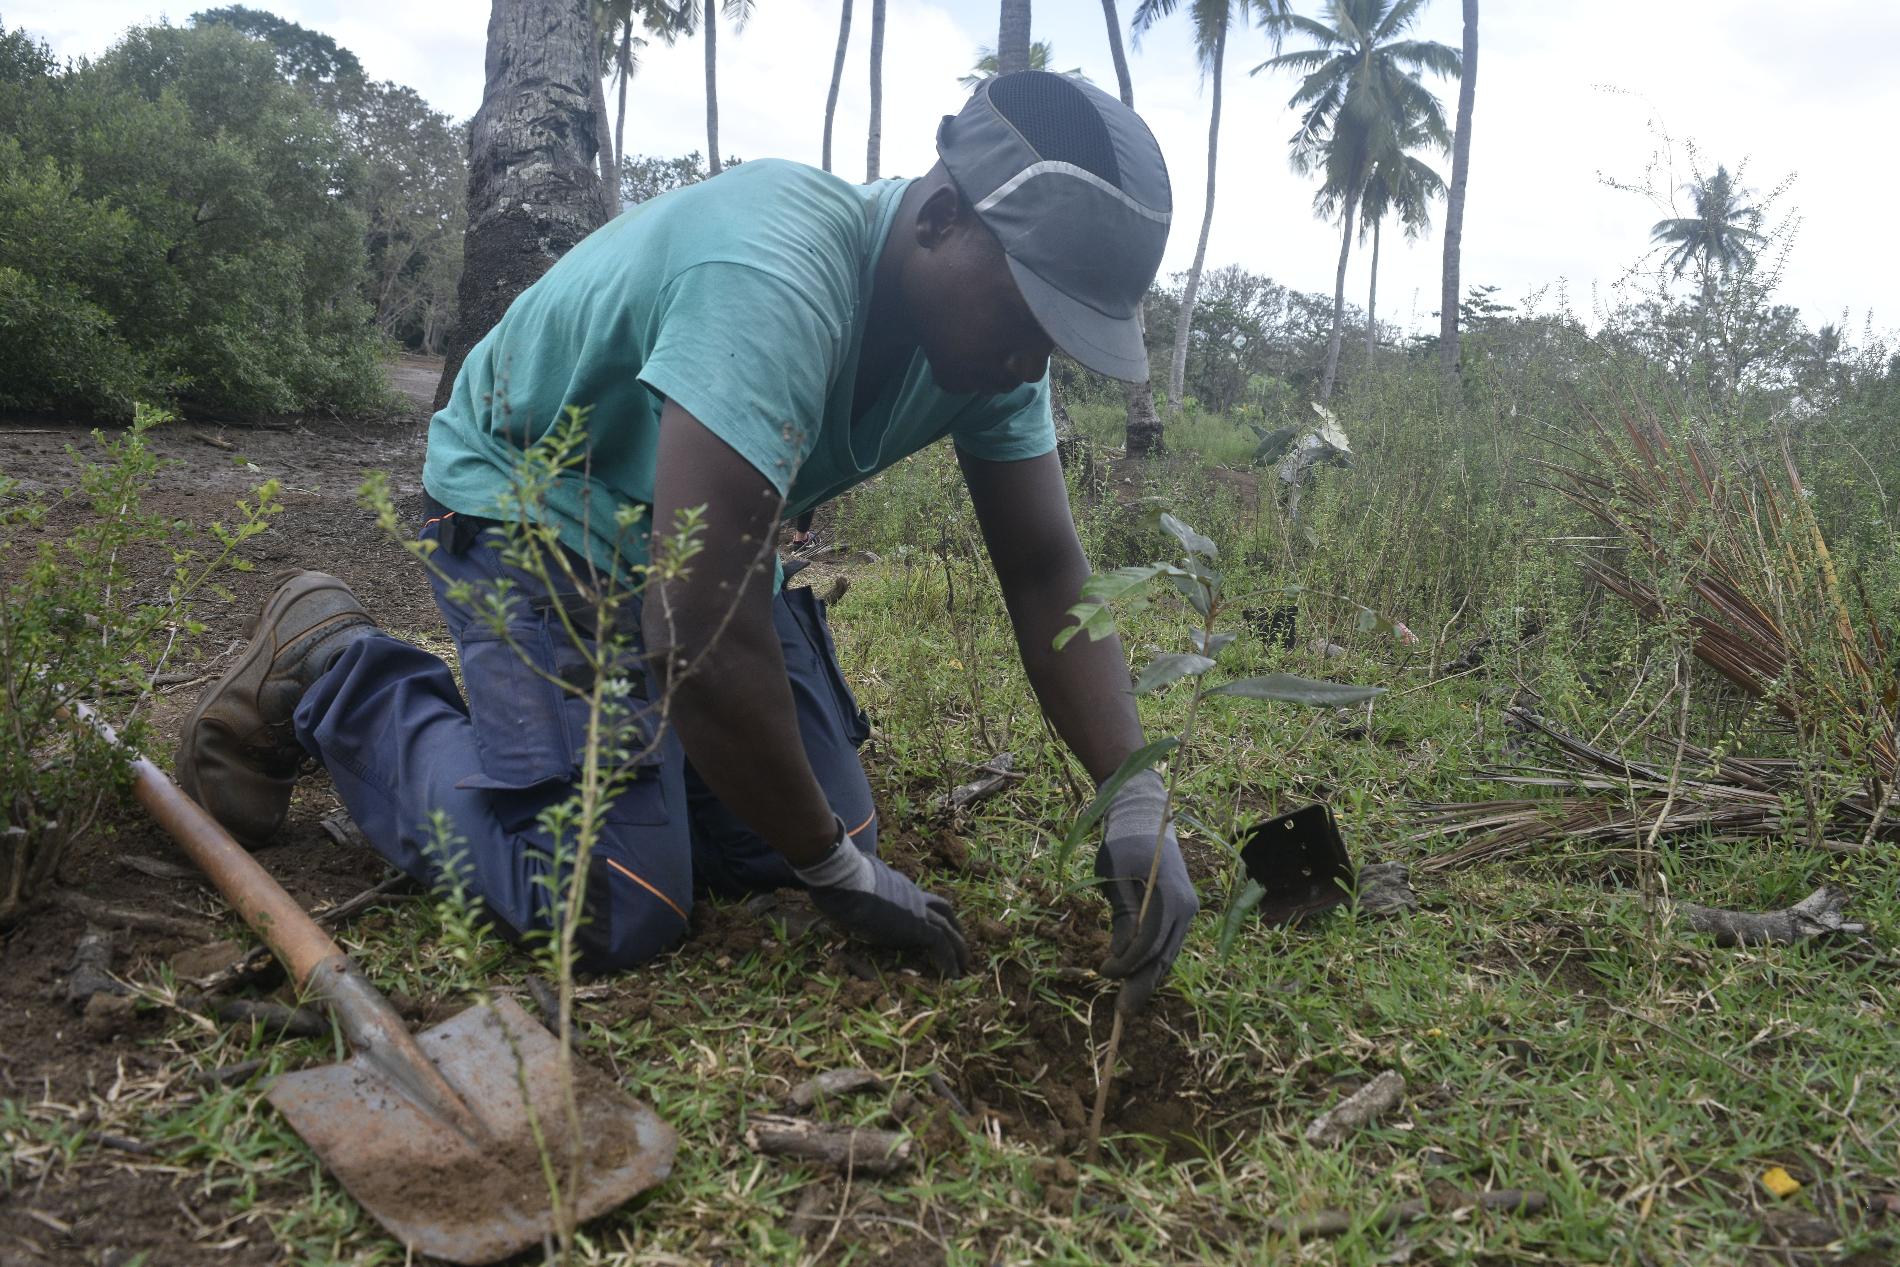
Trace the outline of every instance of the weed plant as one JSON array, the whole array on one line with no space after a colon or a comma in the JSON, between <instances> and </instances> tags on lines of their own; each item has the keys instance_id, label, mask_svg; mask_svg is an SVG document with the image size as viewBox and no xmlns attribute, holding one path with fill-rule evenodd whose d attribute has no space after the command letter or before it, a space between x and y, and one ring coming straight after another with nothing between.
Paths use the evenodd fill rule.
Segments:
<instances>
[{"instance_id":1,"label":"weed plant","mask_svg":"<svg viewBox=\"0 0 1900 1267\"><path fill-rule=\"evenodd\" d=\"M203 627L193 615L194 601L207 590L229 599L216 576L251 568L239 549L266 528L279 507L274 479L237 502L234 522L213 521L204 535L185 520L166 518L143 504L163 463L148 445L148 435L170 417L141 406L130 425L114 439L95 431L98 459L88 459L69 446L75 482L62 494L30 489L0 474L0 772L0 929L19 918L54 880L69 842L100 826L130 784L130 753L140 751L149 737L142 710L161 672L183 656ZM68 713L72 703L93 700L125 741L118 748ZM155 593L136 582L133 563L155 551L170 555L170 576Z\"/></svg>"}]
</instances>

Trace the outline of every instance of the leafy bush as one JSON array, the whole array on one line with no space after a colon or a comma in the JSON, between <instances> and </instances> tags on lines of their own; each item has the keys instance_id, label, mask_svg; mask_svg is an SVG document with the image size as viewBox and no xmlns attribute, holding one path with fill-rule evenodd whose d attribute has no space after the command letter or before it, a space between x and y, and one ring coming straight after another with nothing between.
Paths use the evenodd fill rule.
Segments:
<instances>
[{"instance_id":1,"label":"leafy bush","mask_svg":"<svg viewBox=\"0 0 1900 1267\"><path fill-rule=\"evenodd\" d=\"M128 757L66 712L75 701L108 697L126 745L136 750L148 736L136 712L166 660L201 629L191 616L192 599L220 570L249 568L235 553L240 544L263 531L277 507L275 480L239 502L236 526L211 524L212 544L203 548L190 524L144 510L142 499L161 463L146 445L146 434L166 416L139 408L132 425L118 440L104 440L102 461L80 460L72 493L54 499L0 475L0 573L11 578L0 595L0 927L18 917L55 875L66 844L89 829L127 783ZM135 553L168 550L174 568L161 594L142 593L129 561ZM71 512L72 528L53 531Z\"/></svg>"},{"instance_id":2,"label":"leafy bush","mask_svg":"<svg viewBox=\"0 0 1900 1267\"><path fill-rule=\"evenodd\" d=\"M0 112L11 134L0 141L0 349L0 401L16 407L83 409L106 416L127 416L135 399L171 399L199 410L239 414L314 409L361 411L384 400L370 311L360 292L365 273L363 218L348 195L360 180L359 166L332 118L313 99L281 78L269 46L222 27L189 30L155 27L131 31L99 61L56 70L45 51L14 33L0 32Z\"/></svg>"}]
</instances>

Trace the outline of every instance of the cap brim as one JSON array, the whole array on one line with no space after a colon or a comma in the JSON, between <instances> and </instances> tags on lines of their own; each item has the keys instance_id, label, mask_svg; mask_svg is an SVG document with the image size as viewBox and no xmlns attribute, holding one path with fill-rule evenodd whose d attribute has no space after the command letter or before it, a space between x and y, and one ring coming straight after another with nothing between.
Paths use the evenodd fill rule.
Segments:
<instances>
[{"instance_id":1,"label":"cap brim","mask_svg":"<svg viewBox=\"0 0 1900 1267\"><path fill-rule=\"evenodd\" d=\"M1149 380L1150 366L1138 313L1124 318L1109 316L1065 294L1011 257L1005 257L1025 303L1046 334L1061 350L1087 368L1124 382L1139 383Z\"/></svg>"}]
</instances>

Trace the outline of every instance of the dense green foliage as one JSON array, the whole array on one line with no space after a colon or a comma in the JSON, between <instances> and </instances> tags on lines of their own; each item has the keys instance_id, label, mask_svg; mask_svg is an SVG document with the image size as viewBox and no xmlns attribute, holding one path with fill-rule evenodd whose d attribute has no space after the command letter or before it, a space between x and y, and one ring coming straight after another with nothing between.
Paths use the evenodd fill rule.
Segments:
<instances>
[{"instance_id":1,"label":"dense green foliage","mask_svg":"<svg viewBox=\"0 0 1900 1267\"><path fill-rule=\"evenodd\" d=\"M267 48L230 30L154 27L131 31L99 61L60 69L16 32L0 36L0 117L8 120L0 155L0 404L127 413L134 397L174 398L195 409L245 413L315 408L360 409L379 399L378 349L359 290L363 269L364 220L345 192L358 180L357 166L335 124L310 97L285 82Z\"/></svg>"}]
</instances>

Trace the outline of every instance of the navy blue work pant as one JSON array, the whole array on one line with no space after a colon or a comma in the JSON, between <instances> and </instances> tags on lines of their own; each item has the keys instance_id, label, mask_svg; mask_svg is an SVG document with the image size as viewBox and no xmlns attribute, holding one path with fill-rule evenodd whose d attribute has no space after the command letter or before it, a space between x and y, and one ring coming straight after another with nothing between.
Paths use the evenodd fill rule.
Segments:
<instances>
[{"instance_id":1,"label":"navy blue work pant","mask_svg":"<svg viewBox=\"0 0 1900 1267\"><path fill-rule=\"evenodd\" d=\"M549 593L534 579L506 564L480 521L457 517L431 504L422 536L438 540L431 583L458 650L467 701L440 657L380 632L349 645L304 696L295 713L296 737L329 771L339 796L374 848L389 862L434 889L443 884L447 865L511 940L552 928L556 907L549 837L535 821L543 810L570 797L579 777L588 705L542 675L585 686L583 661L554 604L579 612L573 593ZM589 869L585 923L578 937L585 969L601 972L634 965L668 949L683 936L695 894L734 896L798 884L788 864L711 792L685 758L677 737L663 726L642 768L611 805ZM877 831L872 796L856 751L869 729L840 672L821 605L806 587L778 593L773 611L807 759L858 848L875 853ZM518 596L507 640L448 595L448 584L461 579L485 593L503 576L514 582ZM445 815L453 841L447 857L429 823L435 810ZM638 596L628 597L619 617L623 627L639 629Z\"/></svg>"}]
</instances>

